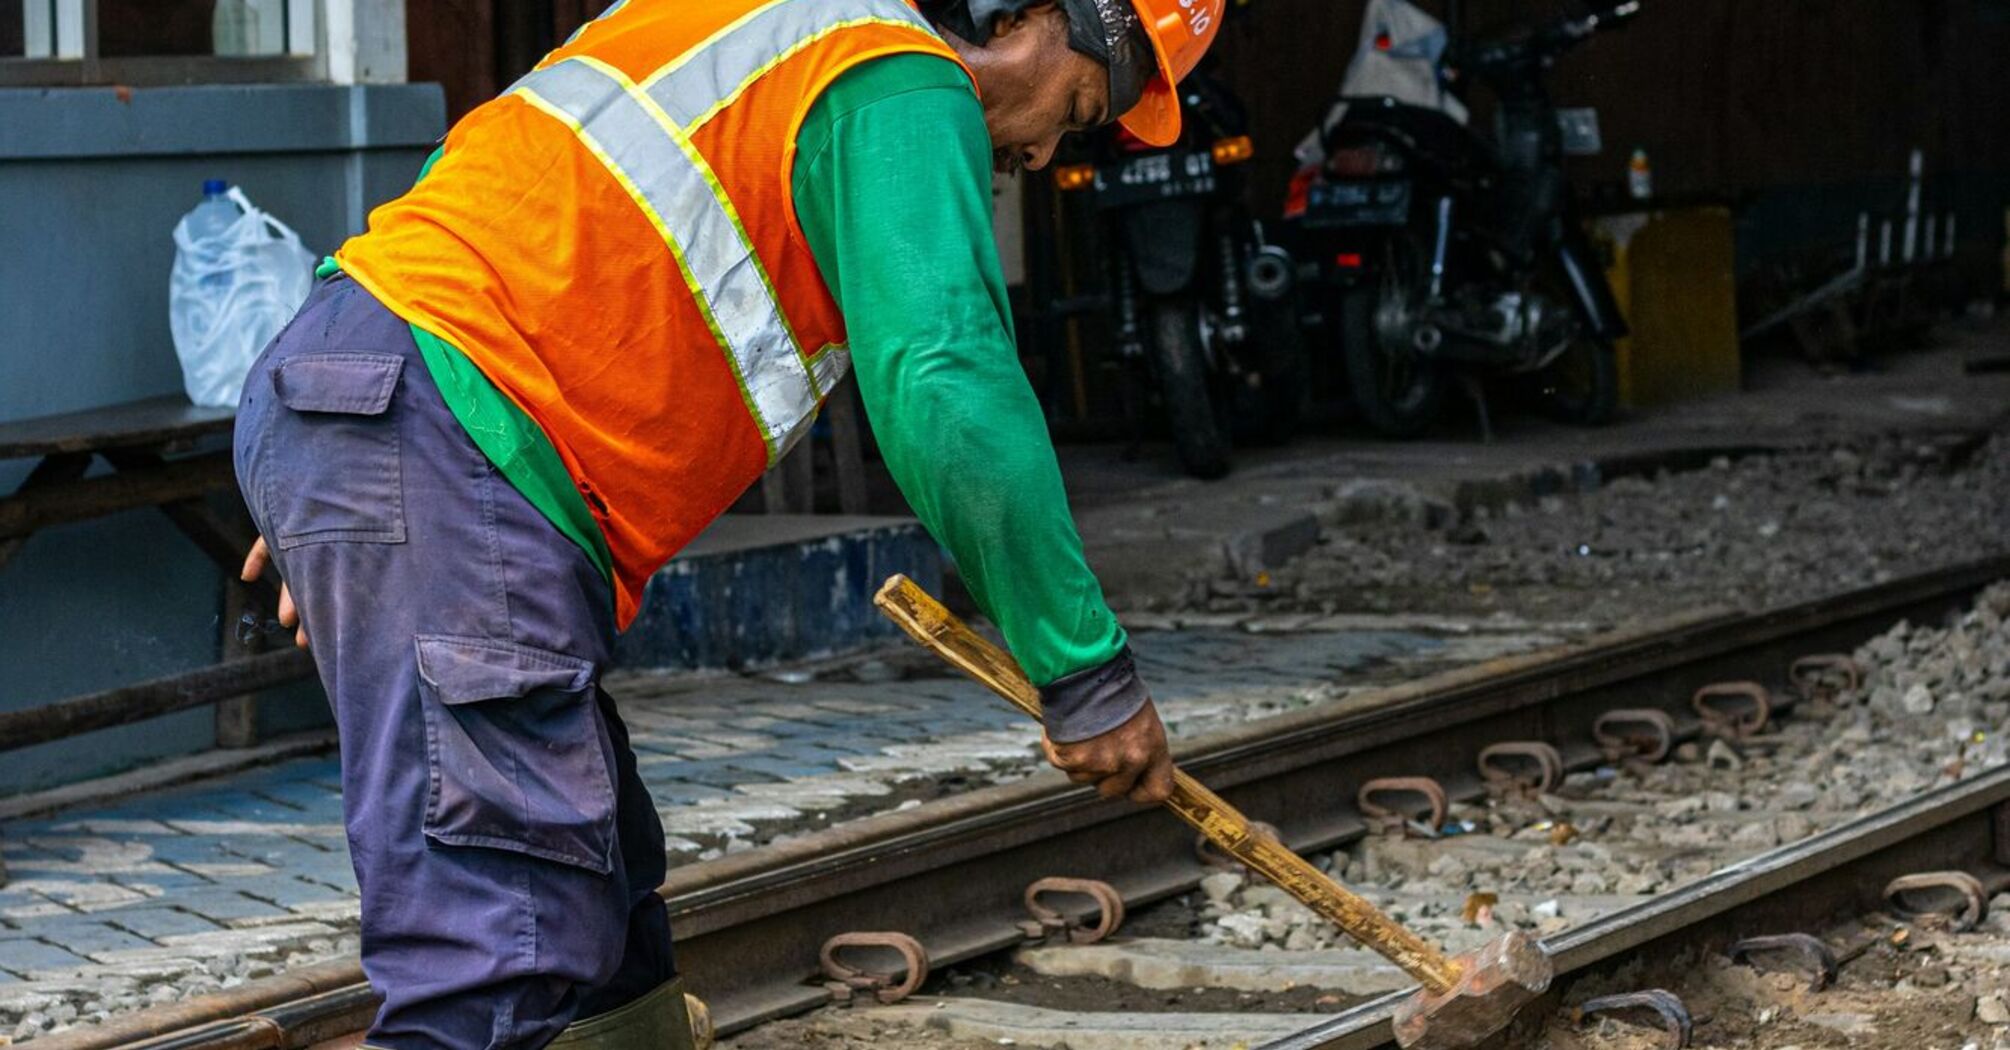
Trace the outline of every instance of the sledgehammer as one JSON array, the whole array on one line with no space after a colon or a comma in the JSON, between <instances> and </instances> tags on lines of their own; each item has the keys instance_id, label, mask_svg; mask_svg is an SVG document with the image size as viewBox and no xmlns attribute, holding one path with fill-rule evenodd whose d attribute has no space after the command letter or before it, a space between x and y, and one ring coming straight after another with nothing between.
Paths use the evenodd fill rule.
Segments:
<instances>
[{"instance_id":1,"label":"sledgehammer","mask_svg":"<svg viewBox=\"0 0 2010 1050\"><path fill-rule=\"evenodd\" d=\"M1395 1038L1402 1047L1443 1050L1470 1046L1507 1026L1519 1008L1546 990L1553 975L1552 963L1539 944L1517 931L1452 959L1339 884L1279 842L1253 832L1247 818L1185 772L1175 771L1174 788L1164 805L1215 844L1414 977L1423 987L1399 1006L1393 1018ZM888 579L875 598L879 608L916 641L1036 720L1041 718L1040 694L1007 652L975 633L913 581L900 574Z\"/></svg>"}]
</instances>

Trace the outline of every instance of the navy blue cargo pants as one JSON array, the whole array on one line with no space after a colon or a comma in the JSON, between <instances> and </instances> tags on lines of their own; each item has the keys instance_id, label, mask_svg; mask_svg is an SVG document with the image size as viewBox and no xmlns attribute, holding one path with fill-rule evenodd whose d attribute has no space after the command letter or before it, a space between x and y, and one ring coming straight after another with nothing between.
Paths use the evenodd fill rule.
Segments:
<instances>
[{"instance_id":1,"label":"navy blue cargo pants","mask_svg":"<svg viewBox=\"0 0 2010 1050\"><path fill-rule=\"evenodd\" d=\"M366 1044L394 1050L542 1047L570 1022L615 1009L674 976L666 913L655 893L666 871L662 830L614 706L598 685L615 634L609 585L586 556L501 477L446 407L406 326L353 281L338 277L323 282L250 372L235 429L235 462L242 493L296 601L339 727L346 834L361 892L362 964L384 1002Z\"/></svg>"}]
</instances>

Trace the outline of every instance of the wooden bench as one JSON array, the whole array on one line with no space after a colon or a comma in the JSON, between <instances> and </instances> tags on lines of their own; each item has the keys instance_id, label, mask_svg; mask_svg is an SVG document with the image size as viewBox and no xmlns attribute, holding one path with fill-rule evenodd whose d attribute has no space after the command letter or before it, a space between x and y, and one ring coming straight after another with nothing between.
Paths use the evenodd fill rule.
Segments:
<instances>
[{"instance_id":1,"label":"wooden bench","mask_svg":"<svg viewBox=\"0 0 2010 1050\"><path fill-rule=\"evenodd\" d=\"M261 631L241 640L237 623L247 613L259 624L276 605L276 583L268 580L249 585L237 582L237 572L256 534L238 501L230 451L215 446L234 424L235 410L198 408L176 394L95 409L0 423L0 460L36 460L28 476L12 494L0 498L0 568L5 566L33 533L49 527L146 507L156 508L217 565L226 583L220 664L0 715L0 753L209 704L217 705L217 745L244 748L256 742L255 710L250 693L311 675L314 667L308 655L295 649L259 654ZM234 513L219 513L210 498L226 492ZM110 471L88 476L98 462Z\"/></svg>"}]
</instances>

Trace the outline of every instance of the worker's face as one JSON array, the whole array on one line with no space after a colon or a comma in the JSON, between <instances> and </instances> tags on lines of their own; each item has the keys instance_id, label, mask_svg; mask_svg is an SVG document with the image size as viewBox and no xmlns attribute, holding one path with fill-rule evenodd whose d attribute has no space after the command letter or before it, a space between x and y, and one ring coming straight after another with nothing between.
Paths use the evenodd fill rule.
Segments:
<instances>
[{"instance_id":1,"label":"worker's face","mask_svg":"<svg viewBox=\"0 0 2010 1050\"><path fill-rule=\"evenodd\" d=\"M1109 114L1108 72L1099 62L1068 47L1066 16L1057 4L1048 3L998 18L989 44L979 48L948 33L943 34L972 70L982 99L987 127L994 149L994 168L1001 172L1045 167L1063 134L1104 124L1116 114Z\"/></svg>"}]
</instances>

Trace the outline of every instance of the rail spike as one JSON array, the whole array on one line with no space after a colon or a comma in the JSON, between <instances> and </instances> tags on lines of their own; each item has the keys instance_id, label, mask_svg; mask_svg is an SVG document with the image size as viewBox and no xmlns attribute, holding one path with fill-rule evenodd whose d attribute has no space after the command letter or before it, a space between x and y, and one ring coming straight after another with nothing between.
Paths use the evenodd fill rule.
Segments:
<instances>
[{"instance_id":1,"label":"rail spike","mask_svg":"<svg viewBox=\"0 0 2010 1050\"><path fill-rule=\"evenodd\" d=\"M1693 694L1691 704L1700 719L1705 733L1737 741L1747 740L1763 732L1769 723L1773 707L1769 691L1759 683L1751 681L1730 681L1704 685Z\"/></svg>"},{"instance_id":2,"label":"rail spike","mask_svg":"<svg viewBox=\"0 0 2010 1050\"><path fill-rule=\"evenodd\" d=\"M918 989L929 975L930 965L925 948L912 936L898 931L844 933L831 938L822 945L820 960L824 974L831 979L825 986L837 1003L851 1003L858 992L871 991L880 1003L891 1004L904 999ZM889 948L902 956L903 970L894 972L875 972L845 963L837 955L844 948ZM904 973L904 977L896 980L895 973Z\"/></svg>"},{"instance_id":3,"label":"rail spike","mask_svg":"<svg viewBox=\"0 0 2010 1050\"><path fill-rule=\"evenodd\" d=\"M1802 956L1811 971L1811 991L1821 991L1837 979L1841 963L1832 948L1817 937L1804 933L1789 933L1745 938L1732 944L1727 953L1731 961L1755 966L1754 957L1790 953Z\"/></svg>"},{"instance_id":4,"label":"rail spike","mask_svg":"<svg viewBox=\"0 0 2010 1050\"><path fill-rule=\"evenodd\" d=\"M1123 898L1109 883L1098 880L1048 876L1031 883L1024 892L1024 904L1032 919L1020 926L1030 938L1044 938L1055 933L1065 933L1070 942L1084 945L1098 943L1113 934L1123 924L1126 914ZM1099 915L1095 926L1085 924L1042 902L1041 898L1049 894L1087 896L1096 903Z\"/></svg>"},{"instance_id":5,"label":"rail spike","mask_svg":"<svg viewBox=\"0 0 2010 1050\"><path fill-rule=\"evenodd\" d=\"M1901 918L1911 921L1933 918L1944 919L1954 933L1973 930L1988 914L1988 894L1980 879L1964 871L1949 870L1914 873L1895 878L1884 888L1883 897L1890 909ZM1929 895L1940 898L1936 901L1925 899Z\"/></svg>"},{"instance_id":6,"label":"rail spike","mask_svg":"<svg viewBox=\"0 0 2010 1050\"><path fill-rule=\"evenodd\" d=\"M1857 693L1864 678L1863 668L1852 656L1839 653L1809 655L1797 659L1790 665L1789 678L1798 694L1807 701L1838 702Z\"/></svg>"},{"instance_id":7,"label":"rail spike","mask_svg":"<svg viewBox=\"0 0 2010 1050\"><path fill-rule=\"evenodd\" d=\"M1476 761L1478 771L1490 792L1499 795L1517 792L1527 795L1541 795L1553 791L1561 781L1564 773L1564 762L1557 748L1544 741L1510 741L1489 745L1481 750ZM1524 760L1516 764L1502 761L1511 758Z\"/></svg>"},{"instance_id":8,"label":"rail spike","mask_svg":"<svg viewBox=\"0 0 2010 1050\"><path fill-rule=\"evenodd\" d=\"M1650 763L1659 763L1674 749L1675 729L1672 717L1659 708L1618 708L1606 711L1593 722L1592 735L1606 758L1614 763L1628 757Z\"/></svg>"},{"instance_id":9,"label":"rail spike","mask_svg":"<svg viewBox=\"0 0 2010 1050\"><path fill-rule=\"evenodd\" d=\"M1690 1044L1693 1032L1693 1020L1683 1001L1672 992L1659 988L1597 997L1584 1002L1573 1010L1574 1019L1580 1023L1593 1016L1640 1009L1652 1011L1660 1021L1667 1050L1682 1050Z\"/></svg>"},{"instance_id":10,"label":"rail spike","mask_svg":"<svg viewBox=\"0 0 2010 1050\"><path fill-rule=\"evenodd\" d=\"M1427 834L1434 837L1441 832L1446 819L1449 803L1445 789L1434 778L1419 776L1373 778L1362 784L1357 793L1357 806L1372 826L1379 829L1383 834L1401 837L1409 835L1415 820L1411 814L1377 800L1398 795L1420 796L1428 806L1428 815L1421 823Z\"/></svg>"}]
</instances>

